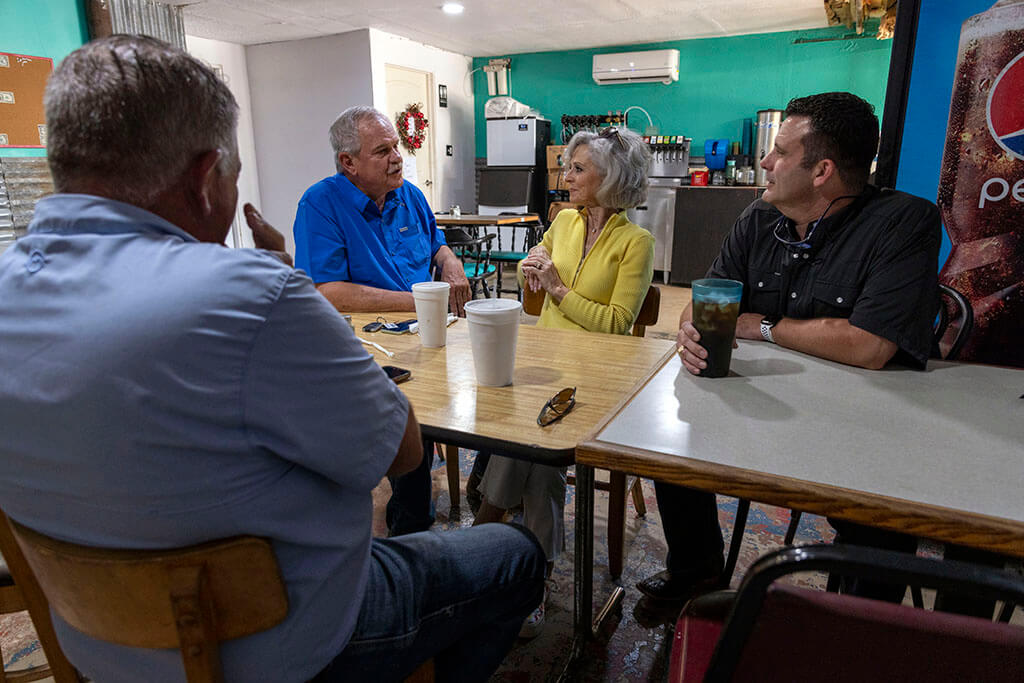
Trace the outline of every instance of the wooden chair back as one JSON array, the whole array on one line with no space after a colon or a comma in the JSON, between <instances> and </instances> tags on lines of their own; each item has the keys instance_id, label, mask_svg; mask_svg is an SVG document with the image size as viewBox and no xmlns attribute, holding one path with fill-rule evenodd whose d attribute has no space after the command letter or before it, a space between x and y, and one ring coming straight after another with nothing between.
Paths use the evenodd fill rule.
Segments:
<instances>
[{"instance_id":1,"label":"wooden chair back","mask_svg":"<svg viewBox=\"0 0 1024 683\"><path fill-rule=\"evenodd\" d=\"M219 642L263 631L283 621L289 609L284 584L270 543L263 538L240 536L178 549L156 550L106 549L82 546L53 539L12 521L12 532L52 609L70 625L89 636L125 646L163 649L180 648L189 683L223 681L223 673L219 656Z\"/></svg>"},{"instance_id":2,"label":"wooden chair back","mask_svg":"<svg viewBox=\"0 0 1024 683\"><path fill-rule=\"evenodd\" d=\"M641 337L645 336L646 327L654 325L658 322L660 310L660 291L656 286L650 285L648 290L634 323L632 330L632 335L636 337Z\"/></svg>"},{"instance_id":3,"label":"wooden chair back","mask_svg":"<svg viewBox=\"0 0 1024 683\"><path fill-rule=\"evenodd\" d=\"M0 614L28 611L41 646L46 658L46 663L24 669L6 672L0 666L0 681L23 682L38 680L52 677L55 683L79 683L81 677L65 656L58 642L53 626L47 601L14 537L6 516L0 510L0 550L3 567L0 567Z\"/></svg>"},{"instance_id":4,"label":"wooden chair back","mask_svg":"<svg viewBox=\"0 0 1024 683\"><path fill-rule=\"evenodd\" d=\"M524 286L522 297L523 311L530 315L536 316L541 313L546 292L542 289L535 291L531 290L529 286Z\"/></svg>"},{"instance_id":5,"label":"wooden chair back","mask_svg":"<svg viewBox=\"0 0 1024 683\"><path fill-rule=\"evenodd\" d=\"M646 294L636 318L632 330L632 335L638 337L645 336L646 327L656 324L659 318L660 308L660 290L651 284ZM523 291L522 305L525 313L536 316L541 313L546 292L542 290L534 292L527 287Z\"/></svg>"}]
</instances>

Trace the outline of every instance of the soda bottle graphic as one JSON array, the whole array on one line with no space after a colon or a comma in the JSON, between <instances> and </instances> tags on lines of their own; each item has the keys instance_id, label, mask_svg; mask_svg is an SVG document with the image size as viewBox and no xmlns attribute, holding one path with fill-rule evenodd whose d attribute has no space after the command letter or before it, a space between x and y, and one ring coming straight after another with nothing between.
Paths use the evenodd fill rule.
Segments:
<instances>
[{"instance_id":1,"label":"soda bottle graphic","mask_svg":"<svg viewBox=\"0 0 1024 683\"><path fill-rule=\"evenodd\" d=\"M962 26L937 201L953 249L940 274L940 280L965 294L974 309L975 328L961 354L961 359L1024 367L1024 0L1001 0L983 13L968 18Z\"/></svg>"}]
</instances>

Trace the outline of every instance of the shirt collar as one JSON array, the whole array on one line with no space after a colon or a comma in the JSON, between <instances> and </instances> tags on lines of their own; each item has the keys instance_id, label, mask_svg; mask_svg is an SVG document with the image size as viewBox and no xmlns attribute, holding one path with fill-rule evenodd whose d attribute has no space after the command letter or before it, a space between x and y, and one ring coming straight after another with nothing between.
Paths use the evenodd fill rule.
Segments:
<instances>
[{"instance_id":1,"label":"shirt collar","mask_svg":"<svg viewBox=\"0 0 1024 683\"><path fill-rule=\"evenodd\" d=\"M346 203L360 208L360 213L367 218L383 215L383 211L377 207L375 201L358 188L343 174L337 173L334 177L336 186ZM396 200L396 196L399 189L388 191L385 197L385 207Z\"/></svg>"},{"instance_id":2,"label":"shirt collar","mask_svg":"<svg viewBox=\"0 0 1024 683\"><path fill-rule=\"evenodd\" d=\"M863 191L846 206L822 219L815 228L807 243L813 252L840 233L847 224L850 218L856 215L867 202L880 192L873 185L867 185ZM786 231L794 241L799 239L792 221L788 219Z\"/></svg>"},{"instance_id":3,"label":"shirt collar","mask_svg":"<svg viewBox=\"0 0 1024 683\"><path fill-rule=\"evenodd\" d=\"M29 233L71 234L78 233L112 234L131 233L141 233L174 236L189 242L198 242L195 237L161 217L137 206L99 196L84 194L61 193L48 196L39 200L35 206L33 218L28 228Z\"/></svg>"}]
</instances>

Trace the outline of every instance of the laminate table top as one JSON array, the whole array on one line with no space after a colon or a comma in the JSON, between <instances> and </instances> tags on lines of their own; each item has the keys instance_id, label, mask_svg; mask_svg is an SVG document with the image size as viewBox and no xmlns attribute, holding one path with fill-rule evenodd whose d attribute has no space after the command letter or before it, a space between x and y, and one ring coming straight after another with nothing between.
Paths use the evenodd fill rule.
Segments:
<instances>
[{"instance_id":1,"label":"laminate table top","mask_svg":"<svg viewBox=\"0 0 1024 683\"><path fill-rule=\"evenodd\" d=\"M693 377L674 354L638 393L576 450L578 464L614 469L674 483L1017 556L1024 556L1024 415L1024 370L931 360L925 372L892 366L878 371L858 369L764 343L742 341L734 353L729 377L714 379Z\"/></svg>"},{"instance_id":2,"label":"laminate table top","mask_svg":"<svg viewBox=\"0 0 1024 683\"><path fill-rule=\"evenodd\" d=\"M495 451L553 465L572 464L577 443L594 430L600 421L635 392L642 382L674 352L674 343L667 340L544 328L524 324L519 326L514 384L504 387L477 386L467 320L461 318L447 328L447 346L435 349L422 347L417 334L363 333L362 326L377 319L378 313L352 314L357 337L375 342L395 354L391 358L370 346L364 346L381 365L392 365L411 370L412 378L400 385L412 404L425 435L439 441ZM542 407L555 393L566 387L576 387L576 406L565 418L544 428L535 422ZM391 322L415 317L415 313L379 313Z\"/></svg>"}]
</instances>

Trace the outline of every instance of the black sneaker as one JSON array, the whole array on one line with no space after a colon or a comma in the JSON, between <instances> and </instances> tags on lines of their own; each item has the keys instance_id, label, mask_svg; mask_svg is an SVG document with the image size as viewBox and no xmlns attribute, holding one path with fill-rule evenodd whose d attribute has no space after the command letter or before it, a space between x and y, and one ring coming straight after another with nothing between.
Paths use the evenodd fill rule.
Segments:
<instances>
[{"instance_id":1,"label":"black sneaker","mask_svg":"<svg viewBox=\"0 0 1024 683\"><path fill-rule=\"evenodd\" d=\"M697 595L727 587L728 583L720 565L714 572L697 571L673 572L669 570L664 570L637 583L637 588L646 596L654 600L662 602L682 603Z\"/></svg>"}]
</instances>

